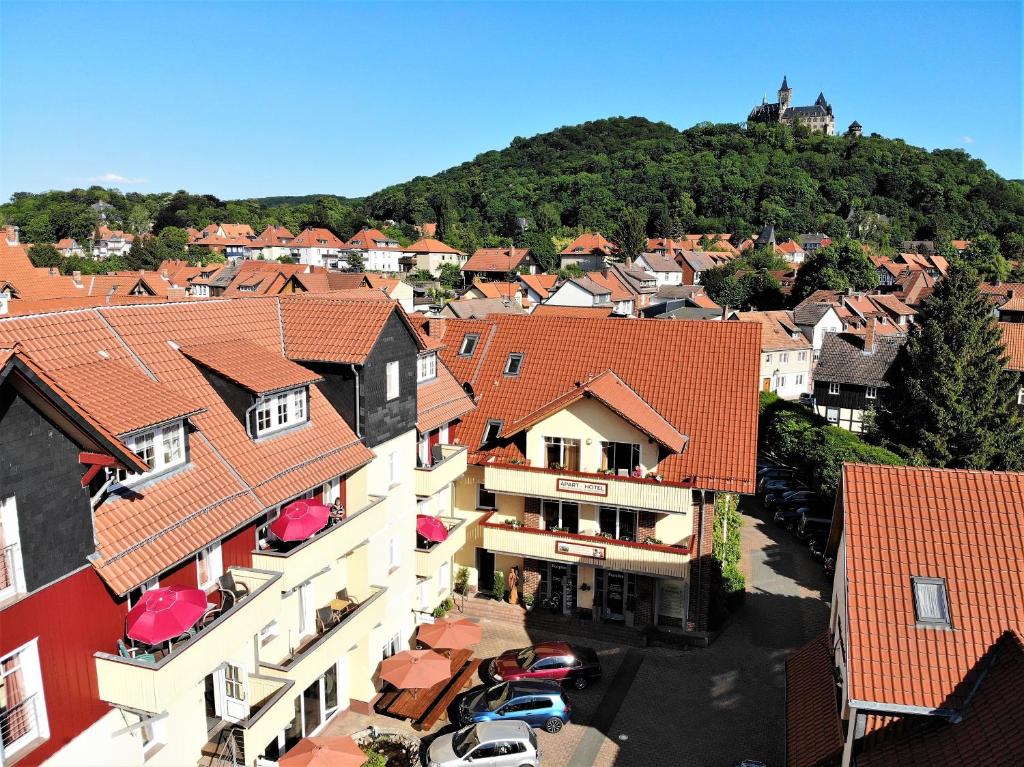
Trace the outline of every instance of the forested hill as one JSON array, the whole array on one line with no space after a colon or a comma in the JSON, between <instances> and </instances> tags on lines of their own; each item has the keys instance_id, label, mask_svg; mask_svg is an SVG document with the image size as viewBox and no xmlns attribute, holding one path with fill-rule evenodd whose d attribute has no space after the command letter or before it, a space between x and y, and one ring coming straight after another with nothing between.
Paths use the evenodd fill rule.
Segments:
<instances>
[{"instance_id":1,"label":"forested hill","mask_svg":"<svg viewBox=\"0 0 1024 767\"><path fill-rule=\"evenodd\" d=\"M508 148L482 154L471 161L431 177L421 177L382 190L366 199L367 211L373 219L422 220L436 213L449 216L461 237L515 236L518 218L527 218L533 228L552 233L562 226L612 231L624 206L647 212L649 234L665 235L669 229L694 232L753 232L770 220L782 234L812 231L846 233L849 222L879 224L894 242L906 239L966 238L984 232L1002 235L1010 231L1024 231L1024 187L1007 181L961 150L928 151L876 135L861 138L815 135L781 126L701 124L683 131L638 117L617 117L559 129L527 139L516 138Z\"/></svg>"}]
</instances>

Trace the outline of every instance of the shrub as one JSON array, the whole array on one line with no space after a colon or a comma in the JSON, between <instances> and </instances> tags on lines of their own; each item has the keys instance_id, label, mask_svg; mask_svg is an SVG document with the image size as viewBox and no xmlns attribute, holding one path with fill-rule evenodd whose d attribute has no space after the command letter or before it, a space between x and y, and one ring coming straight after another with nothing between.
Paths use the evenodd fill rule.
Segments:
<instances>
[{"instance_id":1,"label":"shrub","mask_svg":"<svg viewBox=\"0 0 1024 767\"><path fill-rule=\"evenodd\" d=\"M468 585L469 575L468 567L462 566L457 571L455 579L455 591L460 594L466 594Z\"/></svg>"},{"instance_id":2,"label":"shrub","mask_svg":"<svg viewBox=\"0 0 1024 767\"><path fill-rule=\"evenodd\" d=\"M443 602L442 605L446 612L450 611L454 608L455 604L454 600L450 597L446 597Z\"/></svg>"},{"instance_id":3,"label":"shrub","mask_svg":"<svg viewBox=\"0 0 1024 767\"><path fill-rule=\"evenodd\" d=\"M494 598L500 601L504 600L506 592L506 585L505 576L502 571L495 571L494 576L493 592Z\"/></svg>"},{"instance_id":4,"label":"shrub","mask_svg":"<svg viewBox=\"0 0 1024 767\"><path fill-rule=\"evenodd\" d=\"M367 756L367 760L364 765L364 767L387 767L388 761L385 756L371 749L367 748L363 751Z\"/></svg>"},{"instance_id":5,"label":"shrub","mask_svg":"<svg viewBox=\"0 0 1024 767\"><path fill-rule=\"evenodd\" d=\"M432 614L435 619L440 619L444 618L447 613L447 611L443 604L438 606L433 610Z\"/></svg>"}]
</instances>

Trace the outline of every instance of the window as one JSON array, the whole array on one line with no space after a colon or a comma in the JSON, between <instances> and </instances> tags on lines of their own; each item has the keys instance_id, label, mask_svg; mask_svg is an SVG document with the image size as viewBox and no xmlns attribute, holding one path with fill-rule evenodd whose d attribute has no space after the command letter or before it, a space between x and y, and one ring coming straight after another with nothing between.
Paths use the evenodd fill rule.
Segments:
<instances>
[{"instance_id":1,"label":"window","mask_svg":"<svg viewBox=\"0 0 1024 767\"><path fill-rule=\"evenodd\" d=\"M912 584L915 614L918 623L948 627L951 625L948 602L948 597L946 583L943 578L925 577L912 577Z\"/></svg>"},{"instance_id":2,"label":"window","mask_svg":"<svg viewBox=\"0 0 1024 767\"><path fill-rule=\"evenodd\" d=\"M238 700L244 700L244 684L241 668L227 663L224 667L224 688L226 696Z\"/></svg>"},{"instance_id":3,"label":"window","mask_svg":"<svg viewBox=\"0 0 1024 767\"><path fill-rule=\"evenodd\" d=\"M486 444L494 442L500 435L501 429L503 425L503 421L499 420L489 420L484 433L483 443Z\"/></svg>"},{"instance_id":4,"label":"window","mask_svg":"<svg viewBox=\"0 0 1024 767\"><path fill-rule=\"evenodd\" d=\"M166 718L159 718L151 717L141 721L138 730L140 734L145 759L149 758L155 754L159 747L166 743Z\"/></svg>"},{"instance_id":5,"label":"window","mask_svg":"<svg viewBox=\"0 0 1024 767\"><path fill-rule=\"evenodd\" d=\"M395 360L387 363L386 368L386 397L388 401L395 399L399 396L399 361Z\"/></svg>"},{"instance_id":6,"label":"window","mask_svg":"<svg viewBox=\"0 0 1024 767\"><path fill-rule=\"evenodd\" d=\"M175 426L162 428L163 463L166 465L178 463L182 457L182 436L180 428Z\"/></svg>"},{"instance_id":7,"label":"window","mask_svg":"<svg viewBox=\"0 0 1024 767\"><path fill-rule=\"evenodd\" d=\"M223 573L222 555L220 542L216 542L204 548L197 554L196 563L198 587L204 589L211 587Z\"/></svg>"},{"instance_id":8,"label":"window","mask_svg":"<svg viewBox=\"0 0 1024 767\"><path fill-rule=\"evenodd\" d=\"M839 419L839 408L827 408L827 421L830 423L838 423Z\"/></svg>"},{"instance_id":9,"label":"window","mask_svg":"<svg viewBox=\"0 0 1024 767\"><path fill-rule=\"evenodd\" d=\"M635 541L637 530L637 512L630 509L621 509L613 507L599 507L599 527L602 534L610 535L617 540Z\"/></svg>"},{"instance_id":10,"label":"window","mask_svg":"<svg viewBox=\"0 0 1024 767\"><path fill-rule=\"evenodd\" d=\"M494 510L496 507L496 497L494 493L486 490L484 484L479 484L477 492L477 509Z\"/></svg>"},{"instance_id":11,"label":"window","mask_svg":"<svg viewBox=\"0 0 1024 767\"><path fill-rule=\"evenodd\" d=\"M799 374L795 376L795 385L803 385L804 381L804 376L801 374Z\"/></svg>"},{"instance_id":12,"label":"window","mask_svg":"<svg viewBox=\"0 0 1024 767\"><path fill-rule=\"evenodd\" d=\"M438 575L439 589L445 591L449 590L450 586L450 564L447 562L443 562L439 568Z\"/></svg>"},{"instance_id":13,"label":"window","mask_svg":"<svg viewBox=\"0 0 1024 767\"><path fill-rule=\"evenodd\" d=\"M506 361L504 371L504 375L509 376L517 376L520 372L523 360L523 355L520 353L510 353Z\"/></svg>"},{"instance_id":14,"label":"window","mask_svg":"<svg viewBox=\"0 0 1024 767\"><path fill-rule=\"evenodd\" d=\"M783 388L786 386L786 380L787 382L786 376L778 376L776 379L776 389Z\"/></svg>"},{"instance_id":15,"label":"window","mask_svg":"<svg viewBox=\"0 0 1024 767\"><path fill-rule=\"evenodd\" d=\"M1018 392L1017 401L1017 405L1024 405L1024 388L1020 388Z\"/></svg>"},{"instance_id":16,"label":"window","mask_svg":"<svg viewBox=\"0 0 1024 767\"><path fill-rule=\"evenodd\" d=\"M400 563L400 553L399 538L397 535L393 535L389 540L389 568L392 569L399 567Z\"/></svg>"},{"instance_id":17,"label":"window","mask_svg":"<svg viewBox=\"0 0 1024 767\"><path fill-rule=\"evenodd\" d=\"M149 466L149 470L141 473L130 473L122 469L118 470L115 474L117 482L128 484L136 483L153 475L185 463L185 430L184 419L159 429L152 429L123 439L125 445Z\"/></svg>"},{"instance_id":18,"label":"window","mask_svg":"<svg viewBox=\"0 0 1024 767\"><path fill-rule=\"evenodd\" d=\"M128 599L128 603L129 609L139 602L143 595L148 591L159 587L159 577L154 577L129 592Z\"/></svg>"},{"instance_id":19,"label":"window","mask_svg":"<svg viewBox=\"0 0 1024 767\"><path fill-rule=\"evenodd\" d=\"M780 353L779 359L780 363L788 363L789 356L788 353Z\"/></svg>"},{"instance_id":20,"label":"window","mask_svg":"<svg viewBox=\"0 0 1024 767\"><path fill-rule=\"evenodd\" d=\"M550 530L558 528L574 534L579 532L579 505L573 502L544 500L542 504L542 516L545 530Z\"/></svg>"},{"instance_id":21,"label":"window","mask_svg":"<svg viewBox=\"0 0 1024 767\"><path fill-rule=\"evenodd\" d=\"M801 351L799 352L798 353L798 361L802 362L807 360L807 352L805 351Z\"/></svg>"},{"instance_id":22,"label":"window","mask_svg":"<svg viewBox=\"0 0 1024 767\"><path fill-rule=\"evenodd\" d=\"M417 380L420 382L435 379L437 372L437 358L436 353L430 353L418 358Z\"/></svg>"},{"instance_id":23,"label":"window","mask_svg":"<svg viewBox=\"0 0 1024 767\"><path fill-rule=\"evenodd\" d=\"M36 639L0 659L0 698L3 702L2 721L3 751L7 759L14 759L20 750L32 743L35 739L49 737L46 703L44 699Z\"/></svg>"},{"instance_id":24,"label":"window","mask_svg":"<svg viewBox=\"0 0 1024 767\"><path fill-rule=\"evenodd\" d=\"M400 636L396 633L382 645L382 659L386 659L396 654L400 651Z\"/></svg>"},{"instance_id":25,"label":"window","mask_svg":"<svg viewBox=\"0 0 1024 767\"><path fill-rule=\"evenodd\" d=\"M625 443L601 441L602 456L601 469L606 471L610 470L616 473L623 471L630 473L635 467L640 465L640 445L635 443Z\"/></svg>"},{"instance_id":26,"label":"window","mask_svg":"<svg viewBox=\"0 0 1024 767\"><path fill-rule=\"evenodd\" d=\"M269 433L304 422L308 420L307 396L309 391L305 388L268 396L259 400L256 407L256 437L261 437Z\"/></svg>"},{"instance_id":27,"label":"window","mask_svg":"<svg viewBox=\"0 0 1024 767\"><path fill-rule=\"evenodd\" d=\"M877 396L877 388L869 385L866 389L866 399L875 399Z\"/></svg>"},{"instance_id":28,"label":"window","mask_svg":"<svg viewBox=\"0 0 1024 767\"><path fill-rule=\"evenodd\" d=\"M23 564L20 546L20 538L15 496L11 496L0 500L0 600L18 593L24 586Z\"/></svg>"},{"instance_id":29,"label":"window","mask_svg":"<svg viewBox=\"0 0 1024 767\"><path fill-rule=\"evenodd\" d=\"M155 432L147 432L131 438L130 445L133 452L152 469L155 463L155 453L154 448Z\"/></svg>"},{"instance_id":30,"label":"window","mask_svg":"<svg viewBox=\"0 0 1024 767\"><path fill-rule=\"evenodd\" d=\"M769 353L765 355L765 363L769 363L769 365L772 361L772 354Z\"/></svg>"},{"instance_id":31,"label":"window","mask_svg":"<svg viewBox=\"0 0 1024 767\"><path fill-rule=\"evenodd\" d=\"M830 382L828 391L830 395L838 395L840 392L840 384L836 382Z\"/></svg>"},{"instance_id":32,"label":"window","mask_svg":"<svg viewBox=\"0 0 1024 767\"><path fill-rule=\"evenodd\" d=\"M553 437L545 437L545 464L548 468L575 471L580 471L580 439Z\"/></svg>"}]
</instances>

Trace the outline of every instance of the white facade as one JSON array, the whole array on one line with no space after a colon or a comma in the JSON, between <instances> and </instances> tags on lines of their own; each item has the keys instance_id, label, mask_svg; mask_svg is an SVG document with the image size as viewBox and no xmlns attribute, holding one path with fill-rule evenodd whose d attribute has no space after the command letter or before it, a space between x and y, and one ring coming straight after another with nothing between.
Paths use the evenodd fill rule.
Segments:
<instances>
[{"instance_id":1,"label":"white facade","mask_svg":"<svg viewBox=\"0 0 1024 767\"><path fill-rule=\"evenodd\" d=\"M826 333L840 333L843 329L843 323L834 308L830 307L822 316L813 327L811 340L814 359L816 361L819 357L824 338Z\"/></svg>"},{"instance_id":2,"label":"white facade","mask_svg":"<svg viewBox=\"0 0 1024 767\"><path fill-rule=\"evenodd\" d=\"M781 349L761 352L761 390L774 392L783 399L796 399L802 394L810 392L812 388L811 376L812 354L810 349Z\"/></svg>"},{"instance_id":3,"label":"white facade","mask_svg":"<svg viewBox=\"0 0 1024 767\"><path fill-rule=\"evenodd\" d=\"M593 307L607 306L610 310L611 306L610 293L594 295L570 280L565 282L556 290L550 296L545 303L549 305L560 306Z\"/></svg>"},{"instance_id":4,"label":"white facade","mask_svg":"<svg viewBox=\"0 0 1024 767\"><path fill-rule=\"evenodd\" d=\"M286 250L297 263L333 269L348 269L348 261L342 250L338 248L324 247L289 247L279 249ZM279 250L276 247L270 250Z\"/></svg>"}]
</instances>

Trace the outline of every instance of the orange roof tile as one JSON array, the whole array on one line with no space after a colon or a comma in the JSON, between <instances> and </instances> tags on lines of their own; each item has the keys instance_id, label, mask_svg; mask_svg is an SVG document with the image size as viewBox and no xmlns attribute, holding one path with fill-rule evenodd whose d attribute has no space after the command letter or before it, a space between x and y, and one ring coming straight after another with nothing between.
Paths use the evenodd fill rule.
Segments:
<instances>
[{"instance_id":1,"label":"orange roof tile","mask_svg":"<svg viewBox=\"0 0 1024 767\"><path fill-rule=\"evenodd\" d=\"M530 254L529 248L478 248L462 267L463 271L478 272L499 272L506 273L515 271Z\"/></svg>"},{"instance_id":2,"label":"orange roof tile","mask_svg":"<svg viewBox=\"0 0 1024 767\"><path fill-rule=\"evenodd\" d=\"M589 307L557 306L545 304L541 304L536 307L533 312L533 316L548 317L604 318L610 317L613 311L612 307Z\"/></svg>"},{"instance_id":3,"label":"orange roof tile","mask_svg":"<svg viewBox=\"0 0 1024 767\"><path fill-rule=\"evenodd\" d=\"M253 244L268 247L279 247L288 245L294 237L291 231L283 226L268 225L261 234L253 240Z\"/></svg>"},{"instance_id":4,"label":"orange roof tile","mask_svg":"<svg viewBox=\"0 0 1024 767\"><path fill-rule=\"evenodd\" d=\"M195 344L181 347L181 352L190 359L258 396L313 383L322 380L320 376L274 352L246 339L229 340Z\"/></svg>"},{"instance_id":5,"label":"orange roof tile","mask_svg":"<svg viewBox=\"0 0 1024 767\"><path fill-rule=\"evenodd\" d=\"M762 333L761 348L763 352L778 350L808 350L812 347L810 340L805 337L796 324L791 311L783 310L761 312L757 311L739 312L736 317L741 321L757 322L761 325Z\"/></svg>"},{"instance_id":6,"label":"orange roof tile","mask_svg":"<svg viewBox=\"0 0 1024 767\"><path fill-rule=\"evenodd\" d=\"M460 419L473 410L476 406L448 369L439 360L437 371L437 376L432 380L418 384L417 391L417 430L421 433L425 433L442 425Z\"/></svg>"},{"instance_id":7,"label":"orange roof tile","mask_svg":"<svg viewBox=\"0 0 1024 767\"><path fill-rule=\"evenodd\" d=\"M611 301L628 301L634 299L634 294L626 288L620 279L612 271L604 272L586 272L586 277L601 286L608 289L611 293Z\"/></svg>"},{"instance_id":8,"label":"orange roof tile","mask_svg":"<svg viewBox=\"0 0 1024 767\"><path fill-rule=\"evenodd\" d=\"M496 299L511 298L522 290L517 282L490 282L474 281L472 288L478 290L484 298Z\"/></svg>"},{"instance_id":9,"label":"orange roof tile","mask_svg":"<svg viewBox=\"0 0 1024 767\"><path fill-rule=\"evenodd\" d=\"M401 250L396 241L392 238L375 229L364 229L357 233L346 243L346 247L351 248L367 250ZM383 245L387 242L392 242L396 245Z\"/></svg>"},{"instance_id":10,"label":"orange roof tile","mask_svg":"<svg viewBox=\"0 0 1024 767\"><path fill-rule=\"evenodd\" d=\"M396 309L396 304L390 301L341 299L315 294L307 294L300 297L289 297L281 301L286 351L289 358L307 361L328 361L361 364L369 354L384 325Z\"/></svg>"},{"instance_id":11,"label":"orange roof tile","mask_svg":"<svg viewBox=\"0 0 1024 767\"><path fill-rule=\"evenodd\" d=\"M289 247L295 248L308 247L315 248L317 247L322 248L341 249L346 246L341 239L325 228L306 228L289 243Z\"/></svg>"},{"instance_id":12,"label":"orange roof tile","mask_svg":"<svg viewBox=\"0 0 1024 767\"><path fill-rule=\"evenodd\" d=\"M690 437L686 451L662 460L659 469L667 481L688 482L705 489L752 492L756 454L757 388L760 354L760 331L750 323L567 318L538 316L495 315L483 320L447 320L443 358L459 381L470 384L478 396L477 409L465 418L459 435L465 445L478 452L487 421L494 418L513 424L598 373L610 369L632 390L668 421L673 429ZM508 355L514 351L525 355L520 373L513 377L502 375ZM459 357L463 336L474 332L480 337L472 356Z\"/></svg>"},{"instance_id":13,"label":"orange roof tile","mask_svg":"<svg viewBox=\"0 0 1024 767\"><path fill-rule=\"evenodd\" d=\"M846 464L843 471L842 499L847 590L846 603L848 642L848 696L850 700L956 711L970 691L969 672L1007 628L1019 631L1024 625L1024 517L1020 502L1024 495L1024 473L1018 473ZM912 577L944 578L953 631L917 626L912 585Z\"/></svg>"},{"instance_id":14,"label":"orange roof tile","mask_svg":"<svg viewBox=\"0 0 1024 767\"><path fill-rule=\"evenodd\" d=\"M571 255L576 254L599 253L605 255L609 255L617 250L617 246L608 240L599 233L583 233L561 251L560 255Z\"/></svg>"},{"instance_id":15,"label":"orange roof tile","mask_svg":"<svg viewBox=\"0 0 1024 767\"><path fill-rule=\"evenodd\" d=\"M534 275L519 275L519 281L531 289L543 300L549 297L555 286L558 281L558 276L553 274L538 274Z\"/></svg>"},{"instance_id":16,"label":"orange roof tile","mask_svg":"<svg viewBox=\"0 0 1024 767\"><path fill-rule=\"evenodd\" d=\"M815 767L829 763L841 752L844 741L836 699L836 689L833 662L829 648L829 635L825 630L810 642L792 653L786 660L786 767Z\"/></svg>"},{"instance_id":17,"label":"orange roof tile","mask_svg":"<svg viewBox=\"0 0 1024 767\"><path fill-rule=\"evenodd\" d=\"M463 253L436 239L428 237L424 237L406 248L404 248L405 251L415 253L441 253L463 255Z\"/></svg>"},{"instance_id":18,"label":"orange roof tile","mask_svg":"<svg viewBox=\"0 0 1024 767\"><path fill-rule=\"evenodd\" d=\"M1002 340L1006 348L1006 354L1007 358L1006 367L1011 370L1024 372L1024 323L1010 323L1000 322L999 326L1002 332Z\"/></svg>"}]
</instances>

